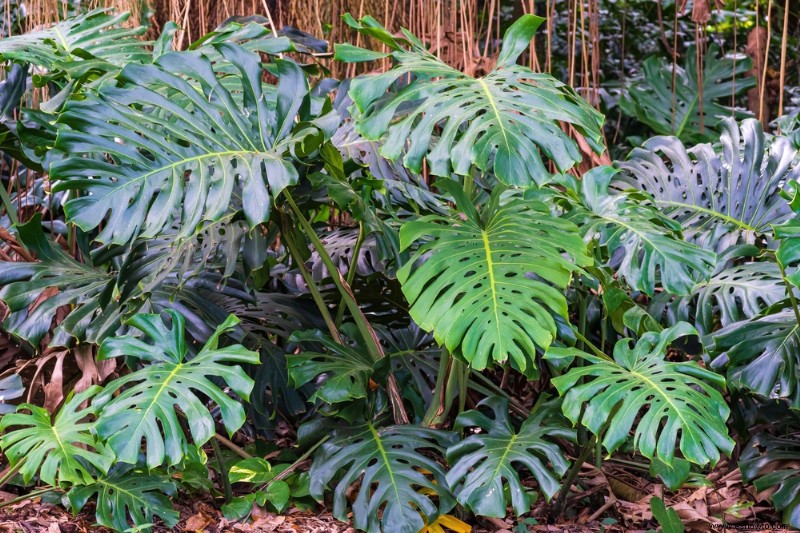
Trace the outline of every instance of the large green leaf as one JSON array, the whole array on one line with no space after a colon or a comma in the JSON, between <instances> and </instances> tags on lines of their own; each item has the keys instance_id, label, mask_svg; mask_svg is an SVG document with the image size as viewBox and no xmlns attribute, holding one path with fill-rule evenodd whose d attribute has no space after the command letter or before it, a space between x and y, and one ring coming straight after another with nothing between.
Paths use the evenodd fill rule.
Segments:
<instances>
[{"instance_id":1,"label":"large green leaf","mask_svg":"<svg viewBox=\"0 0 800 533\"><path fill-rule=\"evenodd\" d=\"M746 262L723 270L715 274L710 280L697 284L688 296L678 296L665 292L655 295L647 308L653 316L659 317L670 325L683 321L693 322L701 335L708 335L720 326L724 327L737 322L757 317L763 312L786 298L786 286L777 263L770 261ZM754 253L760 253L756 247L741 247Z\"/></svg>"},{"instance_id":2,"label":"large green leaf","mask_svg":"<svg viewBox=\"0 0 800 533\"><path fill-rule=\"evenodd\" d=\"M597 238L601 244L607 248L611 265L630 286L653 296L658 280L664 288L675 294L688 294L696 283L709 278L716 261L715 254L684 241L680 233L680 225L661 213L650 204L650 196L640 193L613 193L609 186L617 171L610 167L601 166L591 170L582 176L579 187L579 198L586 212L581 209L576 210L576 218L587 238Z\"/></svg>"},{"instance_id":3,"label":"large green leaf","mask_svg":"<svg viewBox=\"0 0 800 533\"><path fill-rule=\"evenodd\" d=\"M405 223L400 232L401 248L405 249L424 238L413 257L397 272L404 292L411 306L410 315L425 331L433 331L437 340L452 352L458 349L475 369L484 369L491 361L504 362L510 357L516 368L536 374L534 359L537 347L546 349L555 337L556 325L553 315L567 316L567 303L562 291L570 281L572 273L590 261L577 228L570 222L552 215L547 203L515 193L504 194L498 189L479 213L454 182L440 182L440 186L456 197L459 209L447 217L430 215Z\"/></svg>"},{"instance_id":4,"label":"large green leaf","mask_svg":"<svg viewBox=\"0 0 800 533\"><path fill-rule=\"evenodd\" d=\"M370 532L389 531L400 533L417 533L438 516L452 508L454 502L449 492L444 467L427 452L432 452L441 457L445 449L455 441L452 433L410 425L401 425L378 428L368 423L361 426L336 430L332 439L324 443L314 458L310 472L310 492L318 500L322 500L327 484L337 478L333 499L333 515L340 520L347 520L348 494L360 482L352 501L353 523L356 528ZM431 495L438 496L438 505L432 499Z\"/></svg>"},{"instance_id":5,"label":"large green leaf","mask_svg":"<svg viewBox=\"0 0 800 533\"><path fill-rule=\"evenodd\" d=\"M366 351L356 346L348 346L337 343L318 330L307 332L296 332L290 338L290 342L309 343L316 343L324 347L325 353L308 350L301 353L286 356L290 377L296 388L313 381L323 374L324 378L310 399L319 399L328 403L335 403L368 397L367 396L374 363Z\"/></svg>"},{"instance_id":6,"label":"large green leaf","mask_svg":"<svg viewBox=\"0 0 800 533\"><path fill-rule=\"evenodd\" d=\"M760 492L775 488L769 497L776 509L783 512L782 522L800 529L800 470L796 467L800 458L800 448L796 438L779 438L761 433L754 436L743 450L739 464L743 480L747 482L753 482L756 490Z\"/></svg>"},{"instance_id":7,"label":"large green leaf","mask_svg":"<svg viewBox=\"0 0 800 533\"><path fill-rule=\"evenodd\" d=\"M0 58L21 63L30 63L47 70L34 76L37 85L43 85L64 73L68 79L78 79L90 72L102 73L115 70L128 63L147 62L152 56L145 41L139 38L147 31L146 27L123 28L122 24L129 18L129 12L115 15L104 9L97 9L87 13L69 18L50 27L6 38L0 40Z\"/></svg>"},{"instance_id":8,"label":"large green leaf","mask_svg":"<svg viewBox=\"0 0 800 533\"><path fill-rule=\"evenodd\" d=\"M176 486L168 477L162 474L134 469L131 465L119 464L107 476L98 478L92 483L73 487L67 494L72 510L76 513L84 508L89 499L96 495L97 499L95 516L98 524L120 531L130 531L132 526L142 528L137 530L150 531L156 515L168 527L173 527L179 522L179 513L174 509L169 497L176 495Z\"/></svg>"},{"instance_id":9,"label":"large green leaf","mask_svg":"<svg viewBox=\"0 0 800 533\"><path fill-rule=\"evenodd\" d=\"M720 457L720 450L729 455L735 445L727 433L726 422L730 411L723 397L711 384L724 388L725 382L723 377L701 367L695 362L673 362L666 360L666 350L674 340L697 333L689 324L680 323L659 333L647 332L631 347L631 339L621 339L615 346L613 359L585 353L573 348L551 348L544 358L553 360L576 356L584 360L588 365L571 369L566 375L554 378L552 382L564 399L562 406L565 415L574 423L581 423L600 438L610 454L628 440L631 429L635 424L633 444L642 454L651 459L656 456L668 465L672 464L677 444L684 458L699 465L716 464Z\"/></svg>"},{"instance_id":10,"label":"large green leaf","mask_svg":"<svg viewBox=\"0 0 800 533\"><path fill-rule=\"evenodd\" d=\"M800 407L800 392L797 381L797 372L800 367L800 326L794 313L789 307L774 313L731 324L712 333L711 337L716 355L712 363L713 368L727 371L729 387L743 387L768 398L780 398L787 399L796 407Z\"/></svg>"},{"instance_id":11,"label":"large green leaf","mask_svg":"<svg viewBox=\"0 0 800 533\"><path fill-rule=\"evenodd\" d=\"M80 405L91 399L101 389L95 386L77 394L70 394L54 418L43 408L29 404L21 404L15 413L4 415L0 420L0 447L13 468L18 466L24 482L28 483L38 474L42 481L53 486L92 483L94 472L106 473L113 463L114 455L93 433L95 422L88 418L96 416L97 410L93 405L81 410Z\"/></svg>"},{"instance_id":12,"label":"large green leaf","mask_svg":"<svg viewBox=\"0 0 800 533\"><path fill-rule=\"evenodd\" d=\"M209 398L218 406L222 422L229 434L239 429L245 420L245 412L240 402L232 398L211 379L220 380L238 397L247 400L254 383L237 363L258 364L259 356L240 345L219 348L219 337L239 322L232 315L219 327L195 356L189 357L184 331L184 318L175 311L166 311L171 321L170 327L157 315L137 315L128 321L130 325L140 330L151 340L151 344L130 336L108 338L99 349L98 360L124 356L148 363L144 367L111 382L94 403L102 406L96 429L121 462L135 464L138 460L143 438L146 442L146 461L149 468L160 466L166 458L170 465L177 464L190 450L178 412L184 414L195 448L207 442L216 432L214 419L200 394Z\"/></svg>"},{"instance_id":13,"label":"large green leaf","mask_svg":"<svg viewBox=\"0 0 800 533\"><path fill-rule=\"evenodd\" d=\"M576 434L574 430L553 423L547 408L539 409L526 419L517 432L510 419L508 401L500 397L490 397L480 402L477 409L460 414L455 423L455 429L461 431L468 428L480 429L447 449L447 461L451 466L447 479L458 501L476 514L483 516L505 517L507 513L506 485L515 514L522 515L530 510L529 497L515 466L525 467L538 482L540 488L548 500L560 489L559 480L567 471L569 464L559 446L551 440L561 438L574 441ZM483 406L492 413L490 417L480 410Z\"/></svg>"},{"instance_id":14,"label":"large green leaf","mask_svg":"<svg viewBox=\"0 0 800 533\"><path fill-rule=\"evenodd\" d=\"M423 43L405 29L402 37L395 37L370 16L357 22L346 14L345 21L359 32L378 39L391 50L391 54L380 54L345 45L336 46L336 58L346 61L363 61L391 55L396 64L390 72L358 78L352 81L349 92L355 104L354 117L357 131L366 138L374 140L387 135L380 154L394 161L406 151L402 161L411 171L419 172L426 157L431 174L448 177L452 174L470 175L474 166L486 173L492 172L505 184L524 186L548 181L550 175L543 162L540 150L563 172L582 159L577 146L560 127L561 122L572 124L598 153L602 148L602 117L571 89L548 74L536 73L515 63L519 55L528 48L534 33L544 19L531 15L522 16L505 32L499 58L494 69L485 77L473 78L449 66L427 51ZM414 77L410 83L384 97L387 90L398 80L410 74ZM440 127L440 135L433 137Z\"/></svg>"},{"instance_id":15,"label":"large green leaf","mask_svg":"<svg viewBox=\"0 0 800 533\"><path fill-rule=\"evenodd\" d=\"M316 148L324 137L320 128L310 122L294 122L307 92L307 82L300 68L289 60L277 60L279 79L277 100L272 104L263 97L259 56L234 45L222 44L217 49L236 70L236 74L224 76L231 88L223 87L209 59L199 51L166 53L152 65L127 65L117 78L121 86L107 85L79 100L70 100L59 118L61 126L55 147L70 156L51 167L51 179L56 182L55 190L73 189L83 194L69 201L65 207L68 219L87 231L102 226L97 241L124 244L138 235L154 237L178 216L183 236L192 234L203 220L218 220L232 207L241 209L251 227L268 219L274 197L299 178L291 156Z\"/></svg>"},{"instance_id":16,"label":"large green leaf","mask_svg":"<svg viewBox=\"0 0 800 533\"><path fill-rule=\"evenodd\" d=\"M791 180L800 178L800 160L798 150L787 137L765 137L761 123L754 119L744 120L739 126L732 118L722 121L719 151L707 143L688 148L675 137L655 137L646 141L641 148L635 148L625 161L615 163L622 171L613 178L612 187L620 189L633 187L650 193L663 213L681 224L686 239L720 254L735 244L753 244L760 236L773 234L770 225L784 222L792 213L780 194L782 186Z\"/></svg>"},{"instance_id":17,"label":"large green leaf","mask_svg":"<svg viewBox=\"0 0 800 533\"><path fill-rule=\"evenodd\" d=\"M8 306L10 313L3 323L3 329L37 347L44 336L50 331L52 321L58 309L68 305L73 306L66 317L55 330L51 345L67 345L71 337L82 338L87 329L103 329L107 321L97 318L109 301L114 287L114 277L102 268L97 268L89 262L85 263L78 262L59 246L49 240L42 229L41 214L36 214L30 221L15 228L19 241L38 258L39 262L0 262L0 299Z\"/></svg>"},{"instance_id":18,"label":"large green leaf","mask_svg":"<svg viewBox=\"0 0 800 533\"><path fill-rule=\"evenodd\" d=\"M672 61L663 57L655 56L646 59L642 65L643 75L633 81L626 95L621 101L621 106L626 114L633 116L650 127L657 134L674 135L684 141L701 142L716 139L715 128L719 121L726 117L746 118L750 113L726 105L734 94L738 95L756 85L756 78L744 76L751 67L751 60L746 57L719 57L719 48L712 44L703 55L705 59L701 82L698 82L697 55L695 46L690 46L686 53L686 62L683 68L676 66L674 73ZM673 88L673 74L676 82Z\"/></svg>"}]
</instances>

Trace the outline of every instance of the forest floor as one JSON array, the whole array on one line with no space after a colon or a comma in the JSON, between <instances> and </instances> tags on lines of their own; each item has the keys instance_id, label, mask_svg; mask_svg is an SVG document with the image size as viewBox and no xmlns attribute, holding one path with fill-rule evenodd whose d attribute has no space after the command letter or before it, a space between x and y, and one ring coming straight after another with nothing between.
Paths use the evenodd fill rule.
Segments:
<instances>
[{"instance_id":1,"label":"forest floor","mask_svg":"<svg viewBox=\"0 0 800 533\"><path fill-rule=\"evenodd\" d=\"M762 501L765 495L749 493L742 483L738 469L729 469L723 461L707 478L711 485L686 487L675 493L664 494L661 486L648 482L624 466L605 463L602 472L592 466L585 465L574 493L568 502L567 517L552 525L540 518L546 516L548 506L540 501L528 517L516 520L481 519L472 525L471 533L522 533L531 532L596 533L644 532L657 529L649 507L649 499L654 495L663 496L668 506L676 510L688 532L734 532L738 531L782 533L795 530L780 525L778 519ZM336 520L327 512L310 512L295 509L279 516L256 509L248 521L231 521L224 518L210 495L196 495L179 499L175 505L182 518L175 528L155 527L156 532L248 533L253 532L296 533L357 533L349 525ZM58 505L33 498L0 507L0 533L61 533L106 532L110 530L97 526L91 505L76 517ZM0 490L0 502L19 498L16 494Z\"/></svg>"}]
</instances>

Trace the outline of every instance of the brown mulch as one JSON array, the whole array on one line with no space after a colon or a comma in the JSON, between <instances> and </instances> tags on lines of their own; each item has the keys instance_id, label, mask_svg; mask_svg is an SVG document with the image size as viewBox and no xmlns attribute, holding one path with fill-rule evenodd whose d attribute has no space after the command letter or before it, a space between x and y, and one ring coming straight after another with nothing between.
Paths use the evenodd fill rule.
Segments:
<instances>
[{"instance_id":1,"label":"brown mulch","mask_svg":"<svg viewBox=\"0 0 800 533\"><path fill-rule=\"evenodd\" d=\"M742 482L740 473L733 463L723 462L707 476L710 486L686 486L676 493L665 493L664 488L632 470L611 462L604 463L602 471L587 464L582 470L579 485L574 485L566 507L565 523L551 524L527 520L522 530L516 520L482 519L472 524L471 533L517 533L521 531L534 532L595 533L601 531L612 533L643 532L656 529L649 503L653 495L662 497L668 506L678 513L688 533L712 531L767 531L774 533L793 531L778 524L779 517L766 503L767 493L754 494L752 488ZM315 512L293 509L282 515L276 515L256 508L248 521L229 521L223 517L212 497L204 493L180 498L175 504L182 518L176 527L155 526L155 532L251 533L255 532L294 533L355 533L355 529L335 519L327 512ZM89 504L84 512L74 516L62 507L34 498L0 508L0 533L56 533L111 532L95 524L94 509ZM547 515L547 503L540 499L531 511L531 516L540 517ZM0 501L9 501L17 495L0 490Z\"/></svg>"}]
</instances>

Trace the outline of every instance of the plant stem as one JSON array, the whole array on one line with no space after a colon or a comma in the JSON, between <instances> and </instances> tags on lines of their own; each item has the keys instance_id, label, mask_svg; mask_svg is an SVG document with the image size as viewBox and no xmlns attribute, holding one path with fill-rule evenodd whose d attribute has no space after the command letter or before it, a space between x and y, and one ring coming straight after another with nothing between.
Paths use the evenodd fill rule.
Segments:
<instances>
[{"instance_id":1,"label":"plant stem","mask_svg":"<svg viewBox=\"0 0 800 533\"><path fill-rule=\"evenodd\" d=\"M243 449L225 437L215 433L214 438L240 457L244 459L248 459L254 457Z\"/></svg>"},{"instance_id":2,"label":"plant stem","mask_svg":"<svg viewBox=\"0 0 800 533\"><path fill-rule=\"evenodd\" d=\"M349 285L343 277L311 225L297 205L288 189L284 189L283 193L301 228L314 247L340 293L349 310L371 356L376 362L385 356L378 337L361 310ZM410 422L394 375L390 373L387 379L387 392L392 407L395 423L406 424Z\"/></svg>"},{"instance_id":3,"label":"plant stem","mask_svg":"<svg viewBox=\"0 0 800 533\"><path fill-rule=\"evenodd\" d=\"M800 308L798 308L798 303L793 290L792 285L787 279L786 273L784 268L780 261L775 261L777 263L783 280L797 321L800 325Z\"/></svg>"},{"instance_id":4,"label":"plant stem","mask_svg":"<svg viewBox=\"0 0 800 533\"><path fill-rule=\"evenodd\" d=\"M358 236L351 255L350 265L348 271L346 281L348 286L352 286L354 280L361 248L365 239L365 233L363 223L360 223ZM341 326L344 316L345 302L343 297L338 307L336 319L335 323L337 327Z\"/></svg>"},{"instance_id":5,"label":"plant stem","mask_svg":"<svg viewBox=\"0 0 800 533\"><path fill-rule=\"evenodd\" d=\"M5 208L7 213L9 217L10 222L14 225L18 223L18 219L16 211L8 193L0 183L0 201Z\"/></svg>"},{"instance_id":6,"label":"plant stem","mask_svg":"<svg viewBox=\"0 0 800 533\"><path fill-rule=\"evenodd\" d=\"M291 465L268 482L266 486L275 481L284 479L287 477L320 446L332 437L331 435L327 435L324 437L305 452L295 461Z\"/></svg>"},{"instance_id":7,"label":"plant stem","mask_svg":"<svg viewBox=\"0 0 800 533\"><path fill-rule=\"evenodd\" d=\"M575 480L582 466L593 451L595 442L599 439L593 435L589 442L583 448L580 454L568 472L566 478L563 483L556 502L553 508L553 512L556 518L562 515L564 506L570 487Z\"/></svg>"},{"instance_id":8,"label":"plant stem","mask_svg":"<svg viewBox=\"0 0 800 533\"><path fill-rule=\"evenodd\" d=\"M445 393L452 367L453 360L452 356L447 348L443 346L441 353L434 392L431 402L423 419L422 426L437 427L441 424L441 419L445 412L449 410L446 404L446 395Z\"/></svg>"},{"instance_id":9,"label":"plant stem","mask_svg":"<svg viewBox=\"0 0 800 533\"><path fill-rule=\"evenodd\" d=\"M28 493L28 494L17 497L6 501L0 502L0 509L35 497L48 492L56 491L59 490L52 487L40 489Z\"/></svg>"},{"instance_id":10,"label":"plant stem","mask_svg":"<svg viewBox=\"0 0 800 533\"><path fill-rule=\"evenodd\" d=\"M228 473L217 439L211 439L211 443L217 462L224 492L225 503L229 503L232 499L232 489Z\"/></svg>"},{"instance_id":11,"label":"plant stem","mask_svg":"<svg viewBox=\"0 0 800 533\"><path fill-rule=\"evenodd\" d=\"M0 488L4 487L13 476L17 474L25 462L25 456L14 466L9 468L5 474L0 478Z\"/></svg>"},{"instance_id":12,"label":"plant stem","mask_svg":"<svg viewBox=\"0 0 800 533\"><path fill-rule=\"evenodd\" d=\"M580 340L597 356L607 361L613 361L613 359L607 355L598 348L587 338L579 332L575 330L576 337Z\"/></svg>"},{"instance_id":13,"label":"plant stem","mask_svg":"<svg viewBox=\"0 0 800 533\"><path fill-rule=\"evenodd\" d=\"M327 327L332 338L337 342L341 344L341 337L335 323L325 302L311 274L305 264L300 253L299 249L293 239L288 232L283 232L283 238L292 257L297 266L322 317Z\"/></svg>"}]
</instances>

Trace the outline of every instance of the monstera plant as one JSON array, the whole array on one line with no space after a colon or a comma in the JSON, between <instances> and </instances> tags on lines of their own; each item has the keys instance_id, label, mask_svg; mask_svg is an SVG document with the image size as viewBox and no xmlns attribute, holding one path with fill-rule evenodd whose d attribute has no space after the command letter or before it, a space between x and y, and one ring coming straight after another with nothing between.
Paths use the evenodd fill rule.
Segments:
<instances>
[{"instance_id":1,"label":"monstera plant","mask_svg":"<svg viewBox=\"0 0 800 533\"><path fill-rule=\"evenodd\" d=\"M26 156L31 204L5 194L10 176L3 175L3 239L11 260L0 262L3 328L36 362L20 364L21 376L0 380L0 401L15 400L29 386L28 403L2 404L0 447L11 468L0 483L39 484L79 511L95 498L97 523L120 530L178 523L171 499L189 491L210 490L230 520L246 519L256 506L282 513L291 502L329 504L335 516L363 530L417 532L459 522L451 513L496 517L527 514L538 496L558 515L587 459L601 465L609 453L635 453L673 487L732 453L729 396L749 393L796 402L796 198L789 198L798 169L797 153L787 139L766 137L752 122L725 122L720 145L684 146L676 137L655 137L622 161L577 174L586 150L603 153L602 116L567 85L517 63L543 19L527 14L509 26L498 46L496 66L483 77L471 77L441 62L412 32L391 33L371 17L343 17L369 47L336 44L335 61L360 62L389 59L390 69L340 81L325 78L318 51L326 45L293 29L274 34L265 19L234 19L180 51L171 49L173 25L153 44L134 39L143 29L122 29L120 17L99 10L0 44L3 60L36 67L32 85L49 83L58 95L36 110L24 111L0 148ZM42 374L62 375L71 367L96 370L50 383L42 390L47 408L35 403ZM524 402L513 396L509 381L536 392ZM297 436L297 445L276 449L278 431ZM694 131L693 106L675 133Z\"/></svg>"}]
</instances>

